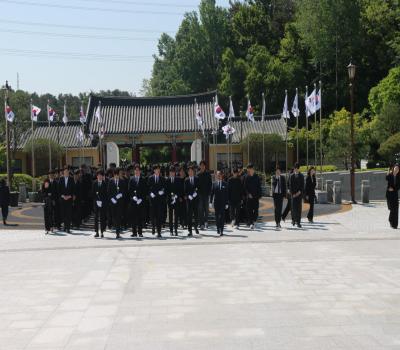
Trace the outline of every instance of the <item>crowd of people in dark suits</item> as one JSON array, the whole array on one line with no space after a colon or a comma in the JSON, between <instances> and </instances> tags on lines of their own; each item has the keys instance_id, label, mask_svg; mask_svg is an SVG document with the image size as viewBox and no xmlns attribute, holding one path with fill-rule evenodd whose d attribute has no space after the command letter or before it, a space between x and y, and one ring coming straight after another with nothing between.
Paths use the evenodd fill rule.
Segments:
<instances>
[{"instance_id":1,"label":"crowd of people in dark suits","mask_svg":"<svg viewBox=\"0 0 400 350\"><path fill-rule=\"evenodd\" d=\"M169 228L170 236L178 236L178 227L188 230L188 237L199 234L199 230L207 230L209 221L209 209L214 209L217 234L222 236L227 222L237 229L242 222L254 230L259 216L259 202L262 195L261 179L256 173L253 165L249 164L244 170L240 165L229 174L217 171L214 176L214 182L210 173L206 168L206 161L201 161L198 167L194 162L186 165L173 164L168 167L153 165L151 173L148 168L142 169L139 164L133 164L125 168L118 168L113 164L106 170L90 168L84 165L74 171L69 167L50 171L42 187L44 202L45 229L47 233L54 230L63 230L67 233L71 232L71 227L78 229L94 214L95 237L103 238L107 228L115 232L116 238L120 238L122 233L131 230L131 237L143 237L144 230L148 228L152 234L162 238L162 229ZM301 227L301 208L304 195L310 204L308 216L309 221L313 222L313 206L315 198L315 170L310 168L306 181L299 171L299 166L295 165L292 173L288 179L281 174L279 167L272 179L272 193L274 202L276 227L280 228L289 211L292 211L292 224ZM287 205L282 214L284 197L288 198Z\"/></svg>"},{"instance_id":2,"label":"crowd of people in dark suits","mask_svg":"<svg viewBox=\"0 0 400 350\"><path fill-rule=\"evenodd\" d=\"M130 228L132 237L143 237L144 228L149 228L152 234L162 238L163 228L168 227L171 236L177 236L179 227L188 230L188 238L208 228L210 207L214 208L217 226L217 232L221 237L224 233L224 226L229 217L233 217L233 224L238 228L240 222L244 222L253 230L258 218L258 204L261 197L261 181L251 164L244 171L243 167L234 170L227 182L223 173L218 171L213 182L211 174L206 168L206 164L203 160L198 167L192 163L185 165L173 164L167 168L154 165L151 173L141 168L139 164L134 164L125 168L118 168L113 164L106 170L90 168L84 165L74 171L67 166L60 170L52 170L43 183L41 192L44 199L44 209L45 229L47 233L56 230L63 230L70 234L71 228L78 229L94 214L95 237L103 237L107 228L115 231L116 238L120 238L122 233Z\"/></svg>"}]
</instances>

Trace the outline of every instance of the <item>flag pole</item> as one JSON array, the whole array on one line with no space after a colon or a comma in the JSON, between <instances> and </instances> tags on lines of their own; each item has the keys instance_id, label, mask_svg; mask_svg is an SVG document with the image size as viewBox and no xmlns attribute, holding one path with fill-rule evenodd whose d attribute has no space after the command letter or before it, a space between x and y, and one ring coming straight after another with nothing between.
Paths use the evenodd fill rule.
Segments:
<instances>
[{"instance_id":1,"label":"flag pole","mask_svg":"<svg viewBox=\"0 0 400 350\"><path fill-rule=\"evenodd\" d=\"M320 125L319 131L320 135L320 166L321 184L321 188L319 189L323 190L323 153L322 134L322 83L320 79L319 84L319 91L320 111L320 121L319 119Z\"/></svg>"},{"instance_id":2,"label":"flag pole","mask_svg":"<svg viewBox=\"0 0 400 350\"><path fill-rule=\"evenodd\" d=\"M265 109L264 111L265 105L264 107L265 101L265 95L263 91L262 96L262 103L263 107L262 112L262 148L263 166L263 172L264 176L266 172L265 155Z\"/></svg>"},{"instance_id":3,"label":"flag pole","mask_svg":"<svg viewBox=\"0 0 400 350\"><path fill-rule=\"evenodd\" d=\"M297 155L297 162L299 162L299 112L297 112L298 114L296 118L296 139L297 147L296 145ZM298 88L296 88L296 96L298 96ZM297 108L298 110L298 105Z\"/></svg>"},{"instance_id":4,"label":"flag pole","mask_svg":"<svg viewBox=\"0 0 400 350\"><path fill-rule=\"evenodd\" d=\"M248 127L247 142L247 150L248 164L250 164L250 127ZM249 95L247 95L247 99L249 100ZM246 115L247 117L247 113L246 111ZM248 104L247 107L248 109Z\"/></svg>"},{"instance_id":5,"label":"flag pole","mask_svg":"<svg viewBox=\"0 0 400 350\"><path fill-rule=\"evenodd\" d=\"M316 87L316 83L314 83L314 89L315 93L314 100L314 126L315 130L317 126L317 121L316 104L316 98L317 94ZM317 167L317 138L315 134L314 137L314 166Z\"/></svg>"},{"instance_id":6,"label":"flag pole","mask_svg":"<svg viewBox=\"0 0 400 350\"><path fill-rule=\"evenodd\" d=\"M5 88L4 110L5 120L6 126L5 124L6 132L6 150L7 148L6 157L7 183L10 188L11 188L11 165L10 144L10 133L9 122L7 116L7 105L9 93L9 91L12 88L8 85L8 81L6 81Z\"/></svg>"},{"instance_id":7,"label":"flag pole","mask_svg":"<svg viewBox=\"0 0 400 350\"><path fill-rule=\"evenodd\" d=\"M35 161L34 142L34 122L32 116L32 108L33 110L32 98L30 101L30 108L31 128L31 154L32 152L31 157L32 157L31 161L32 171L32 191L35 192L36 190L36 181L35 176L36 178Z\"/></svg>"},{"instance_id":8,"label":"flag pole","mask_svg":"<svg viewBox=\"0 0 400 350\"><path fill-rule=\"evenodd\" d=\"M49 135L48 143L49 153L49 170L53 169L52 168L52 160L51 143L51 139ZM48 125L49 131L48 133L50 136L51 129L50 128L51 126L49 112L49 101L48 99L47 107Z\"/></svg>"},{"instance_id":9,"label":"flag pole","mask_svg":"<svg viewBox=\"0 0 400 350\"><path fill-rule=\"evenodd\" d=\"M306 155L307 171L309 167L309 139L308 130L309 132L308 120L309 116L308 115L307 101L308 95L308 86L306 86L306 90L305 101L306 108L305 112L306 116Z\"/></svg>"},{"instance_id":10,"label":"flag pole","mask_svg":"<svg viewBox=\"0 0 400 350\"><path fill-rule=\"evenodd\" d=\"M286 168L286 178L288 175L288 119L286 114L285 117L286 129L285 146L285 150L286 154L285 158ZM285 90L285 98L287 101L287 90ZM288 111L284 112L287 113L287 112Z\"/></svg>"}]
</instances>

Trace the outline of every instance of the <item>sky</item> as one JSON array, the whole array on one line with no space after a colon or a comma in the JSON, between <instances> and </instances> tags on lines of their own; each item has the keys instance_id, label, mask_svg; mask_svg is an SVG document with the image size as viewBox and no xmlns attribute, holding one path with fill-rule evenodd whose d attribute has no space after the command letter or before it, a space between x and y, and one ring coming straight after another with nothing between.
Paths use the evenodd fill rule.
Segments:
<instances>
[{"instance_id":1,"label":"sky","mask_svg":"<svg viewBox=\"0 0 400 350\"><path fill-rule=\"evenodd\" d=\"M139 95L143 79L150 79L153 60L152 55L157 53L157 40L164 31L173 36L177 30L185 12L196 10L200 0L34 0L0 0L0 13L2 14L0 22L0 86L8 79L13 88L17 89L17 72L19 76L19 88L30 92L58 94L120 89ZM229 0L216 0L219 6L228 6Z\"/></svg>"}]
</instances>

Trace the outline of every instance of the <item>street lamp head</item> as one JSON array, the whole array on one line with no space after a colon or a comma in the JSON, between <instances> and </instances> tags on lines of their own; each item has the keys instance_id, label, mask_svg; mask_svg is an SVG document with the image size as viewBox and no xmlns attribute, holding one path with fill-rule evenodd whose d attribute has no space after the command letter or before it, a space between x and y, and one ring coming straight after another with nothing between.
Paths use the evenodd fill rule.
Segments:
<instances>
[{"instance_id":1,"label":"street lamp head","mask_svg":"<svg viewBox=\"0 0 400 350\"><path fill-rule=\"evenodd\" d=\"M350 81L353 81L355 78L356 70L356 66L350 62L348 66L347 65L348 73Z\"/></svg>"}]
</instances>

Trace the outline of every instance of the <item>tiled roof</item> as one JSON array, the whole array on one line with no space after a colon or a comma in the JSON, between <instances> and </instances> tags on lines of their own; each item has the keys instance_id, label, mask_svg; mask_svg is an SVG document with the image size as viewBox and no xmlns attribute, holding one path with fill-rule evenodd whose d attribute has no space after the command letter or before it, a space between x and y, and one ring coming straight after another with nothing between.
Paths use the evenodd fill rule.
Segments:
<instances>
[{"instance_id":1,"label":"tiled roof","mask_svg":"<svg viewBox=\"0 0 400 350\"><path fill-rule=\"evenodd\" d=\"M88 128L93 134L97 134L99 130L99 124L95 114L97 106L101 103L101 112L105 134L131 134L164 133L195 132L198 128L196 118L196 110L195 99L204 118L204 125L206 131L214 129L218 126L218 121L214 116L214 101L215 91L207 93L183 96L165 97L103 97L91 96L88 108Z\"/></svg>"},{"instance_id":2,"label":"tiled roof","mask_svg":"<svg viewBox=\"0 0 400 350\"><path fill-rule=\"evenodd\" d=\"M236 130L232 137L232 143L240 143L248 134L255 133L278 134L284 138L286 133L286 124L284 120L280 117L267 117L263 122L260 117L255 117L256 121L253 123L247 120L239 120L231 121L231 125Z\"/></svg>"},{"instance_id":3,"label":"tiled roof","mask_svg":"<svg viewBox=\"0 0 400 350\"><path fill-rule=\"evenodd\" d=\"M65 148L77 148L81 147L77 137L79 130L81 126L80 122L71 122L66 125L62 123L52 123L50 128L46 122L37 122L35 126L33 135L34 139L50 139L58 143ZM17 145L17 149L23 149L32 137L31 128L22 135ZM86 134L83 143L83 147L91 147L91 139Z\"/></svg>"}]
</instances>

